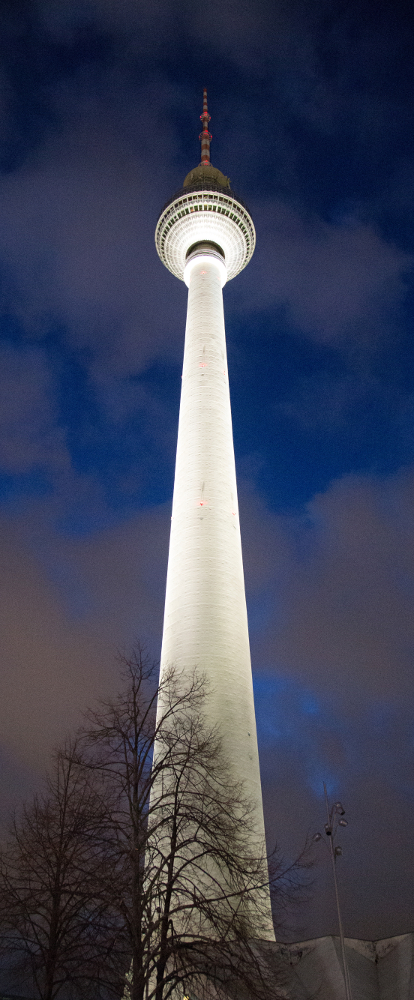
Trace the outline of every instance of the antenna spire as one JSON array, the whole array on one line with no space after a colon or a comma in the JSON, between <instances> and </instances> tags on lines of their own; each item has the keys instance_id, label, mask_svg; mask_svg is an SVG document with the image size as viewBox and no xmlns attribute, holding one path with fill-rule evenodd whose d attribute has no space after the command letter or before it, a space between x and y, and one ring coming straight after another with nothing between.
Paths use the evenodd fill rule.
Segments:
<instances>
[{"instance_id":1,"label":"antenna spire","mask_svg":"<svg viewBox=\"0 0 414 1000\"><path fill-rule=\"evenodd\" d=\"M200 116L203 127L202 131L199 136L201 143L201 166L210 166L210 143L212 139L212 135L209 131L208 125L211 118L208 112L207 97L207 89L204 87L203 94L203 112Z\"/></svg>"}]
</instances>

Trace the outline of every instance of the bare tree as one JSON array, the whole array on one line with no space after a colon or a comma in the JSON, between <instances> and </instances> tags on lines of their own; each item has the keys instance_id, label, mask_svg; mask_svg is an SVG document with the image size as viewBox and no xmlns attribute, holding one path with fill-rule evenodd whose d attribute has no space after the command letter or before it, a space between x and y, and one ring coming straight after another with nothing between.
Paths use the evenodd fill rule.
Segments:
<instances>
[{"instance_id":1,"label":"bare tree","mask_svg":"<svg viewBox=\"0 0 414 1000\"><path fill-rule=\"evenodd\" d=\"M97 930L102 918L102 903L96 892L98 873L101 869L104 844L104 824L107 814L102 808L102 796L98 792L98 783L87 770L76 766L76 745L70 744L55 755L53 770L49 776L45 793L34 798L13 821L8 844L1 854L0 875L0 914L3 950L9 959L9 976L15 971L21 989L24 985L43 1000L54 1000L60 994L81 993L86 980L90 986L90 962L96 955Z\"/></svg>"},{"instance_id":2,"label":"bare tree","mask_svg":"<svg viewBox=\"0 0 414 1000\"><path fill-rule=\"evenodd\" d=\"M235 993L253 998L277 997L280 969L275 969L275 950L259 942L267 936L266 894L270 883L266 856L253 856L249 847L252 809L241 788L235 786L223 755L218 734L207 729L203 709L208 693L204 679L195 673L188 682L173 668L158 690L154 690L152 668L139 650L133 659L124 663L124 688L116 699L102 704L98 711L88 713L88 728L83 732L82 763L103 778L110 806L106 827L112 840L107 878L101 881L101 899L108 921L105 972L101 965L101 982L118 997L125 983L126 968L129 1000L163 1000L178 995L223 998ZM273 865L272 883L279 895L286 884L280 865ZM156 698L161 701L162 711L155 720Z\"/></svg>"},{"instance_id":3,"label":"bare tree","mask_svg":"<svg viewBox=\"0 0 414 1000\"><path fill-rule=\"evenodd\" d=\"M274 946L266 941L269 874L266 856L252 854L250 828L253 811L241 787L235 785L223 754L218 733L207 729L204 708L208 690L204 679L195 673L188 681L173 668L157 690L153 668L141 651L123 665L123 684L119 694L87 713L87 723L74 742L58 753L46 795L35 800L14 823L11 841L3 856L0 877L0 910L7 946L25 970L27 984L32 984L41 1000L82 996L131 1000L166 1000L185 996L195 1000L228 1000L233 997L260 1000L281 997L282 972ZM285 873L274 858L269 886L280 901L296 886L296 868ZM157 698L163 709L156 713Z\"/></svg>"}]
</instances>

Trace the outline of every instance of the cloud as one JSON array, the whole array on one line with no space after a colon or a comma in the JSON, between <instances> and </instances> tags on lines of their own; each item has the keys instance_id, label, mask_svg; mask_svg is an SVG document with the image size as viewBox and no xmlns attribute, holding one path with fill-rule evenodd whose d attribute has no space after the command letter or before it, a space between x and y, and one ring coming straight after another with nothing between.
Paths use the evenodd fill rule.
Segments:
<instances>
[{"instance_id":1,"label":"cloud","mask_svg":"<svg viewBox=\"0 0 414 1000\"><path fill-rule=\"evenodd\" d=\"M26 772L35 774L43 771L51 747L80 722L82 711L98 697L106 694L117 682L116 654L119 650L128 656L137 640L147 643L155 658L159 655L169 524L168 512L162 509L135 517L120 527L98 533L84 542L63 539L53 531L43 509L19 519L3 514L0 520L0 558L3 569L0 580L0 601L2 609L0 652L2 667L0 682L0 724L3 751L8 761L6 778L13 784L5 789L10 799L17 775Z\"/></svg>"},{"instance_id":2,"label":"cloud","mask_svg":"<svg viewBox=\"0 0 414 1000\"><path fill-rule=\"evenodd\" d=\"M414 591L414 561L413 524L414 472L408 469L389 479L348 476L333 482L325 493L316 495L308 505L304 515L282 517L275 515L275 529L268 534L274 558L266 581L273 588L274 602L269 612L269 619L255 650L256 661L272 667L278 675L295 677L346 702L365 700L394 703L411 696L413 675L414 637L412 606ZM278 553L277 540L281 530L284 541L283 548Z\"/></svg>"},{"instance_id":3,"label":"cloud","mask_svg":"<svg viewBox=\"0 0 414 1000\"><path fill-rule=\"evenodd\" d=\"M0 261L8 294L5 303L31 336L42 335L57 327L66 331L66 340L80 352L87 351L88 357L104 370L109 366L119 373L139 370L148 358L165 351L171 338L171 324L156 287L164 277L154 249L153 232L158 208L144 164L113 135L110 150L100 128L91 122L66 137L65 142L47 148L40 157L20 171L2 178L0 185L0 216L1 220ZM179 299L174 286L171 290L171 303Z\"/></svg>"},{"instance_id":4,"label":"cloud","mask_svg":"<svg viewBox=\"0 0 414 1000\"><path fill-rule=\"evenodd\" d=\"M294 858L303 845L306 833L313 834L324 825L323 780L327 783L331 800L342 799L350 825L340 838L344 853L338 873L346 934L376 939L408 930L412 907L412 854L410 838L414 800L412 773L414 761L413 713L414 633L412 610L414 591L414 470L411 466L390 477L346 476L332 482L325 492L315 495L304 511L293 515L272 514L254 492L242 493L241 518L265 812L270 847L276 838L286 858ZM337 930L333 891L324 847L318 847L311 902L290 914L291 926L284 936L293 941Z\"/></svg>"},{"instance_id":5,"label":"cloud","mask_svg":"<svg viewBox=\"0 0 414 1000\"><path fill-rule=\"evenodd\" d=\"M1 577L2 628L1 637L1 656L3 667L1 677L1 718L2 740L18 761L34 768L44 766L46 751L79 716L79 711L96 688L98 676L108 670L108 655L99 634L87 635L70 623L53 585L48 581L18 528L7 518L3 516L0 533L1 555L3 570Z\"/></svg>"},{"instance_id":6,"label":"cloud","mask_svg":"<svg viewBox=\"0 0 414 1000\"><path fill-rule=\"evenodd\" d=\"M27 347L22 350L4 343L0 348L0 469L10 475L24 474L39 468L55 475L62 472L70 464L63 433L57 425L56 385L45 351L36 347Z\"/></svg>"},{"instance_id":7,"label":"cloud","mask_svg":"<svg viewBox=\"0 0 414 1000\"><path fill-rule=\"evenodd\" d=\"M355 222L340 224L329 223L314 215L306 216L284 202L273 200L256 204L253 211L258 235L257 251L240 289L239 301L243 310L247 306L270 310L271 306L285 309L289 321L295 328L320 343L342 343L350 339L366 345L373 341L377 342L394 328L398 310L407 293L407 273L413 269L414 257L389 243L370 225Z\"/></svg>"}]
</instances>

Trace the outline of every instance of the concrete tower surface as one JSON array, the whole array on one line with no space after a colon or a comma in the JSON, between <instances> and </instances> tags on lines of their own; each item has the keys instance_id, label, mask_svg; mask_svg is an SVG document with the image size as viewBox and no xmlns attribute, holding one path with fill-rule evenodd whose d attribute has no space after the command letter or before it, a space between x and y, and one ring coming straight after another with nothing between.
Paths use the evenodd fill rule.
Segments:
<instances>
[{"instance_id":1,"label":"concrete tower surface","mask_svg":"<svg viewBox=\"0 0 414 1000\"><path fill-rule=\"evenodd\" d=\"M176 463L161 660L161 674L172 665L189 674L195 667L208 678L209 690L207 702L208 722L218 729L226 756L237 783L242 781L246 795L255 806L250 843L253 851L263 850L265 839L240 532L227 365L222 287L248 264L255 248L255 230L250 214L231 190L229 179L210 164L210 140L207 93L204 89L201 141L202 163L187 175L182 189L163 208L156 227L156 249L165 266L188 285L188 303ZM268 899L268 940L274 938Z\"/></svg>"}]
</instances>

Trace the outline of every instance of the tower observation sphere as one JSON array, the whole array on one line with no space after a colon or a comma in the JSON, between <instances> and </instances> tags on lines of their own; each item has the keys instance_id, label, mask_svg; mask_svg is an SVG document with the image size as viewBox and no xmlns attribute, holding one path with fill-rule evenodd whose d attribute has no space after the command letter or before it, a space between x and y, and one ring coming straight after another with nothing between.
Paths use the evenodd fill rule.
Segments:
<instances>
[{"instance_id":1,"label":"tower observation sphere","mask_svg":"<svg viewBox=\"0 0 414 1000\"><path fill-rule=\"evenodd\" d=\"M176 667L181 675L190 677L195 669L207 678L208 692L206 702L207 724L218 732L236 786L240 783L253 808L249 846L256 857L265 851L265 838L240 531L228 377L222 287L239 274L251 259L255 246L255 229L249 211L231 189L229 178L211 164L207 93L204 89L200 164L188 173L181 188L162 209L156 226L155 241L160 259L169 270L189 287L177 449L161 657L160 680L170 667ZM251 936L274 940L268 889L260 889L251 912Z\"/></svg>"}]
</instances>

